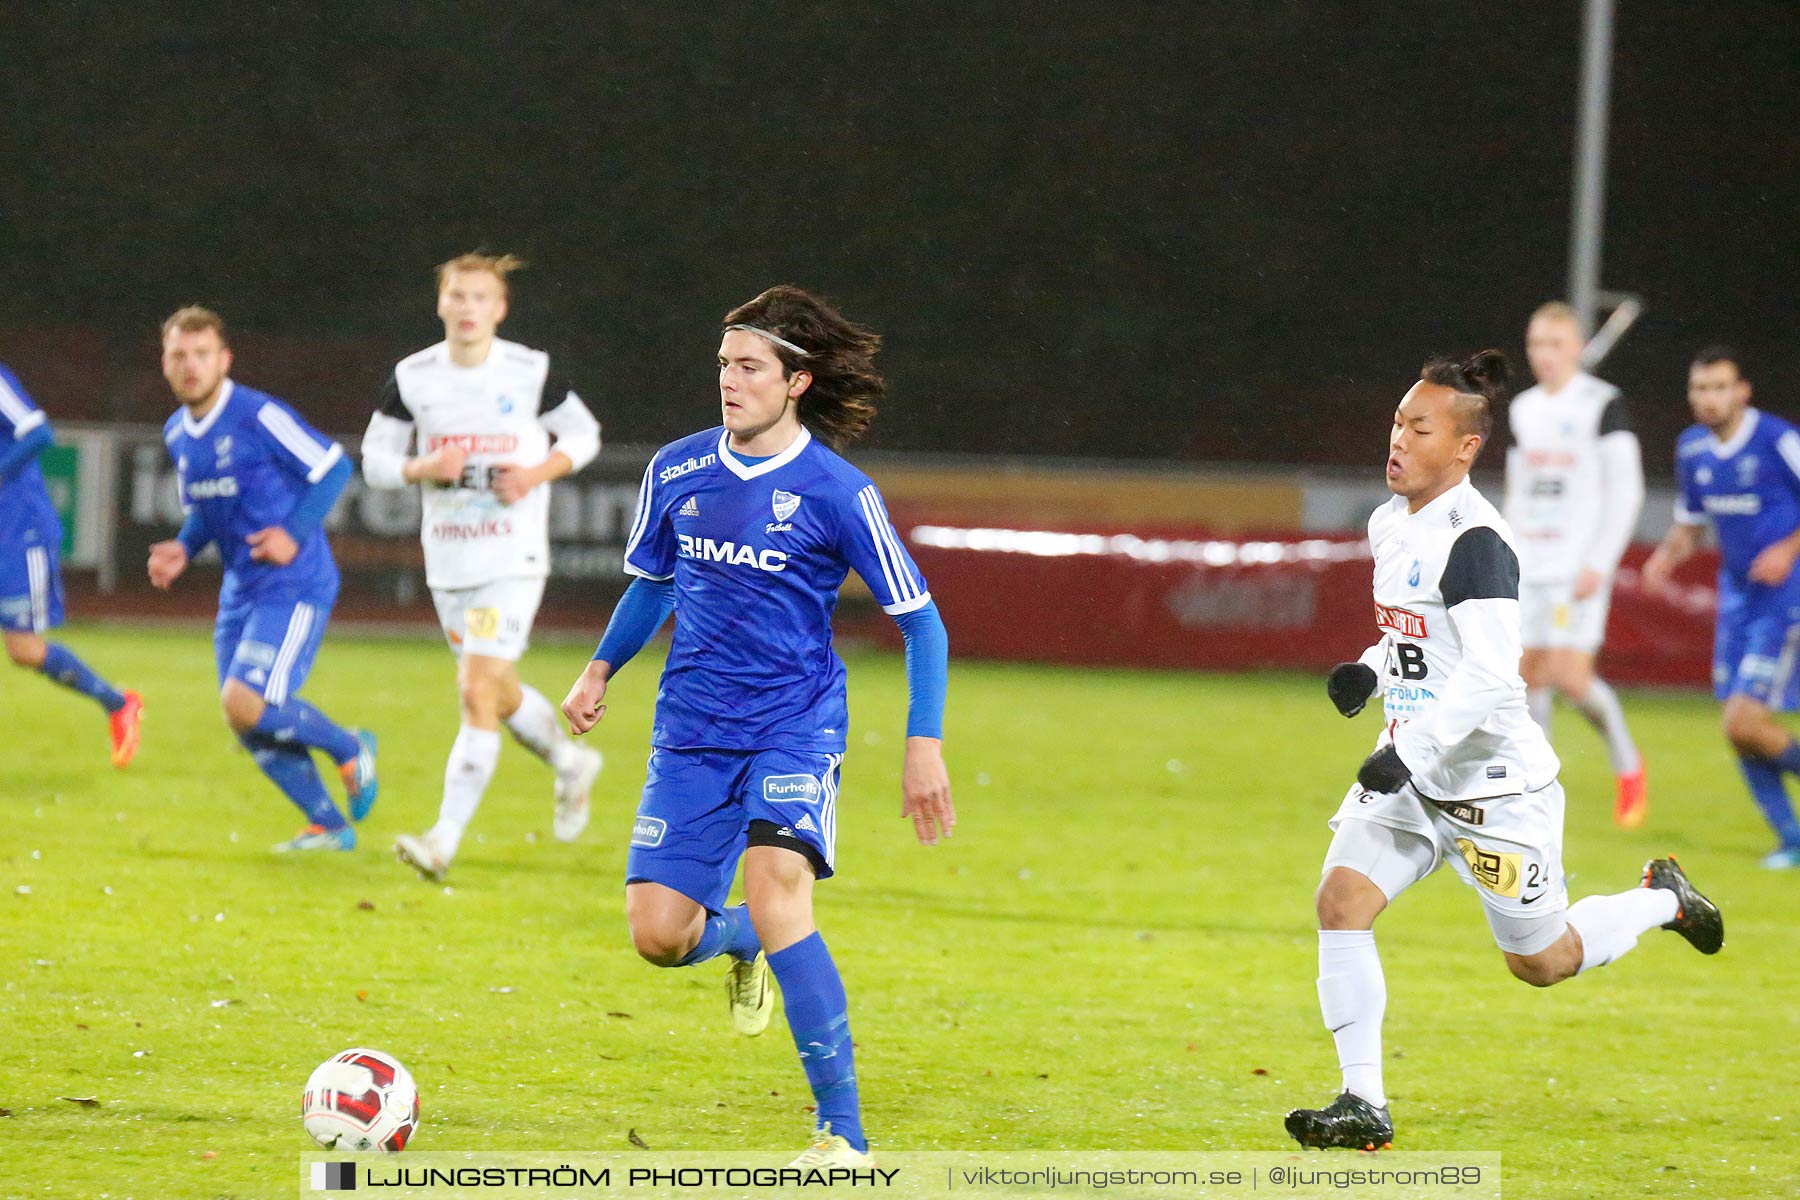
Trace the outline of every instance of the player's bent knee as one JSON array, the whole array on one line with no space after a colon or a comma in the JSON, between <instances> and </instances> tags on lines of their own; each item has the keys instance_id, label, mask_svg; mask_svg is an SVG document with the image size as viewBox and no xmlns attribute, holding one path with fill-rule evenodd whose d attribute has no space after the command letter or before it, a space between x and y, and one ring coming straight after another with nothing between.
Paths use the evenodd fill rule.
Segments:
<instances>
[{"instance_id":1,"label":"player's bent knee","mask_svg":"<svg viewBox=\"0 0 1800 1200\"><path fill-rule=\"evenodd\" d=\"M34 635L8 633L4 639L8 658L17 666L28 669L35 669L41 665L45 657L46 647L42 639Z\"/></svg>"},{"instance_id":2,"label":"player's bent knee","mask_svg":"<svg viewBox=\"0 0 1800 1200\"><path fill-rule=\"evenodd\" d=\"M1534 987L1542 988L1551 986L1564 980L1576 973L1556 956L1547 953L1531 956L1522 956L1508 953L1505 957L1510 971L1518 979Z\"/></svg>"},{"instance_id":3,"label":"player's bent knee","mask_svg":"<svg viewBox=\"0 0 1800 1200\"><path fill-rule=\"evenodd\" d=\"M1386 896L1367 876L1346 867L1335 867L1325 873L1315 896L1315 906L1320 928L1330 930L1358 930L1371 928L1375 919L1386 906Z\"/></svg>"},{"instance_id":4,"label":"player's bent knee","mask_svg":"<svg viewBox=\"0 0 1800 1200\"><path fill-rule=\"evenodd\" d=\"M266 705L263 698L233 680L227 683L220 696L221 708L228 725L236 732L241 734L252 730L261 718Z\"/></svg>"},{"instance_id":5,"label":"player's bent knee","mask_svg":"<svg viewBox=\"0 0 1800 1200\"><path fill-rule=\"evenodd\" d=\"M640 925L632 923L631 932L634 949L645 961L660 967L675 967L693 950L695 942L685 931L662 926Z\"/></svg>"}]
</instances>

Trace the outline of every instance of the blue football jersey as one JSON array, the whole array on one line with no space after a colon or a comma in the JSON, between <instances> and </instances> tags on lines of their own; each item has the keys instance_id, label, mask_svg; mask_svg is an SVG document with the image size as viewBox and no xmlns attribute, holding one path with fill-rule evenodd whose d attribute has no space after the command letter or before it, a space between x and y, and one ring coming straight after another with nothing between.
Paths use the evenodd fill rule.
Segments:
<instances>
[{"instance_id":1,"label":"blue football jersey","mask_svg":"<svg viewBox=\"0 0 1800 1200\"><path fill-rule=\"evenodd\" d=\"M831 620L847 572L855 569L887 613L900 616L930 601L925 581L895 533L876 488L867 476L804 431L782 454L751 465L729 451L726 431L717 427L663 447L646 470L625 555L626 572L675 584L675 629L657 700L652 742L660 748L779 749L833 753L844 751L848 719L844 666L833 650Z\"/></svg>"},{"instance_id":2,"label":"blue football jersey","mask_svg":"<svg viewBox=\"0 0 1800 1200\"><path fill-rule=\"evenodd\" d=\"M1730 442L1722 442L1703 426L1695 425L1684 431L1677 445L1678 496L1676 519L1690 525L1710 520L1716 531L1721 552L1720 587L1738 591L1751 586L1746 574L1760 551L1800 529L1800 431L1783 419L1750 407ZM1800 571L1796 571L1787 588L1800 594Z\"/></svg>"},{"instance_id":3,"label":"blue football jersey","mask_svg":"<svg viewBox=\"0 0 1800 1200\"><path fill-rule=\"evenodd\" d=\"M338 575L323 528L306 538L293 561L283 567L253 560L247 535L285 522L303 493L322 478L344 454L340 446L319 434L283 401L227 380L215 405L198 423L182 408L165 425L164 438L176 467L183 509L199 512L206 536L217 545L225 566L220 605L227 606L238 600L282 596L316 600L337 595Z\"/></svg>"},{"instance_id":4,"label":"blue football jersey","mask_svg":"<svg viewBox=\"0 0 1800 1200\"><path fill-rule=\"evenodd\" d=\"M14 547L27 544L60 546L62 537L60 520L48 494L39 464L35 457L0 484L0 547ZM24 438L46 422L46 416L35 404L10 370L0 365L0 439L11 442Z\"/></svg>"}]
</instances>

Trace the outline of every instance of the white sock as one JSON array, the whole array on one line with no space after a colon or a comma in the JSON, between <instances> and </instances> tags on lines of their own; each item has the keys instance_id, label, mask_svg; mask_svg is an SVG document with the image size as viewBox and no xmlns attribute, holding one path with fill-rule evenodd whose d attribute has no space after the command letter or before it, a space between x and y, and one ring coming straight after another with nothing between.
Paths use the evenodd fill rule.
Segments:
<instances>
[{"instance_id":1,"label":"white sock","mask_svg":"<svg viewBox=\"0 0 1800 1200\"><path fill-rule=\"evenodd\" d=\"M1344 1088L1379 1108L1386 1104L1382 1080L1381 1029L1386 999L1385 980L1372 931L1320 930L1319 935L1319 976L1317 984L1322 1016L1338 1050Z\"/></svg>"},{"instance_id":2,"label":"white sock","mask_svg":"<svg viewBox=\"0 0 1800 1200\"><path fill-rule=\"evenodd\" d=\"M1614 775L1629 775L1637 770L1641 762L1638 751L1630 735L1621 706L1613 689L1598 677L1593 677L1584 698L1573 702L1578 711L1598 730L1606 741Z\"/></svg>"},{"instance_id":3,"label":"white sock","mask_svg":"<svg viewBox=\"0 0 1800 1200\"><path fill-rule=\"evenodd\" d=\"M1677 898L1671 890L1654 888L1638 888L1618 894L1588 896L1572 905L1567 912L1567 922L1577 930L1583 945L1583 957L1579 973L1608 964L1632 950L1641 934L1675 919L1678 911Z\"/></svg>"},{"instance_id":4,"label":"white sock","mask_svg":"<svg viewBox=\"0 0 1800 1200\"><path fill-rule=\"evenodd\" d=\"M558 712L542 694L528 685L521 683L521 702L518 708L505 722L515 740L560 773L573 768L576 756L575 746L563 729Z\"/></svg>"},{"instance_id":5,"label":"white sock","mask_svg":"<svg viewBox=\"0 0 1800 1200\"><path fill-rule=\"evenodd\" d=\"M428 835L447 859L454 855L464 831L474 815L496 768L500 749L499 732L464 725L459 730L446 764L444 789L438 821Z\"/></svg>"},{"instance_id":6,"label":"white sock","mask_svg":"<svg viewBox=\"0 0 1800 1200\"><path fill-rule=\"evenodd\" d=\"M1529 714L1545 733L1546 737L1550 736L1551 730L1554 696L1553 690L1547 687L1534 687L1527 690L1527 701Z\"/></svg>"}]
</instances>

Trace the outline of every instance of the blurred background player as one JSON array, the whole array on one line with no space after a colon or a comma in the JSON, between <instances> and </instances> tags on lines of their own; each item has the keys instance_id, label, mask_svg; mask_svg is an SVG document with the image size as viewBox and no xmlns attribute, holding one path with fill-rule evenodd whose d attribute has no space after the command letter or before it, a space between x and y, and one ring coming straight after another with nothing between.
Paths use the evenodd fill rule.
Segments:
<instances>
[{"instance_id":1,"label":"blurred background player","mask_svg":"<svg viewBox=\"0 0 1800 1200\"><path fill-rule=\"evenodd\" d=\"M1795 669L1800 647L1800 578L1793 569L1800 552L1800 434L1789 422L1750 406L1751 390L1735 350L1717 346L1699 351L1689 370L1688 397L1697 424L1684 431L1677 444L1676 467L1679 488L1674 525L1643 568L1646 587L1665 589L1674 568L1696 550L1704 523L1714 526L1721 551L1713 671L1716 698L1723 702L1723 726L1753 797L1778 838L1778 846L1761 860L1765 868L1800 868L1800 826L1784 786L1783 774L1800 774L1800 744L1772 713L1800 707L1800 673Z\"/></svg>"},{"instance_id":2,"label":"blurred background player","mask_svg":"<svg viewBox=\"0 0 1800 1200\"><path fill-rule=\"evenodd\" d=\"M626 908L635 949L656 966L691 966L725 953L733 962L726 981L736 1028L749 1036L763 1032L773 1004L767 977L772 970L817 1108L815 1140L795 1165L853 1167L871 1162L862 1126L845 989L813 917L813 883L834 873L837 793L848 723L845 667L832 649L831 617L848 571L854 569L904 633L909 697L902 808L923 845L949 835L955 819L941 747L948 639L924 580L896 535L874 483L832 450L866 430L886 386L872 363L880 338L797 287L776 287L726 315L718 359L723 424L663 447L646 470L624 561L633 582L615 609L599 648L562 705L574 733L586 733L601 719L608 682L674 611L676 629L657 698L650 762L627 859ZM725 905L741 858L746 904Z\"/></svg>"},{"instance_id":3,"label":"blurred background player","mask_svg":"<svg viewBox=\"0 0 1800 1200\"><path fill-rule=\"evenodd\" d=\"M181 407L166 423L163 436L176 469L185 521L177 537L151 546L147 570L154 586L167 590L205 546L216 544L224 565L213 644L225 718L266 776L305 814L308 824L293 838L274 847L277 852L354 849L355 834L325 790L310 753L321 749L338 765L352 819L361 821L377 797L374 735L346 730L298 695L317 655L340 582L322 524L352 472L340 446L317 433L285 402L230 380L231 355L221 318L206 308L191 305L172 314L163 325L162 370Z\"/></svg>"},{"instance_id":4,"label":"blurred background player","mask_svg":"<svg viewBox=\"0 0 1800 1200\"><path fill-rule=\"evenodd\" d=\"M119 692L63 645L46 640L44 633L63 624L63 600L59 561L63 534L61 522L47 490L37 457L54 442L46 417L10 370L0 365L0 623L8 656L15 665L37 671L55 682L95 700L109 715L113 765L123 768L132 760L138 746L141 698L136 691Z\"/></svg>"},{"instance_id":5,"label":"blurred background player","mask_svg":"<svg viewBox=\"0 0 1800 1200\"><path fill-rule=\"evenodd\" d=\"M1604 638L1615 571L1635 527L1645 494L1640 447L1618 389L1580 369L1585 342L1575 310L1563 302L1542 305L1530 318L1526 354L1537 383L1514 398L1508 413L1512 444L1507 459L1504 513L1518 540L1523 654L1521 666L1532 716L1549 735L1554 694L1559 694L1593 724L1605 741L1616 782L1615 821L1628 829L1641 825L1647 812L1646 772L1615 691L1594 673L1594 662Z\"/></svg>"},{"instance_id":6,"label":"blurred background player","mask_svg":"<svg viewBox=\"0 0 1800 1200\"><path fill-rule=\"evenodd\" d=\"M1562 863L1564 801L1557 756L1527 711L1520 662L1519 564L1504 519L1468 480L1468 470L1491 432L1490 406L1505 389L1506 363L1499 351L1485 351L1462 364L1441 358L1427 362L1393 417L1386 476L1394 496L1369 518L1378 640L1358 661L1334 667L1326 687L1342 715L1355 716L1379 688L1384 692L1384 727L1335 816L1316 901L1319 929L1318 1004L1339 1055L1343 1091L1321 1110L1295 1109L1285 1119L1289 1134L1308 1148L1380 1149L1395 1135L1383 1087L1381 1036L1387 990L1372 925L1394 898L1447 861L1478 894L1495 941L1514 977L1541 988L1618 959L1656 926L1677 931L1702 953L1716 954L1723 942L1723 919L1670 858L1647 863L1640 889L1568 902Z\"/></svg>"},{"instance_id":7,"label":"blurred background player","mask_svg":"<svg viewBox=\"0 0 1800 1200\"><path fill-rule=\"evenodd\" d=\"M444 340L398 363L361 443L364 479L370 487L395 489L420 484L426 575L445 636L457 657L461 725L447 760L439 818L427 833L396 838L396 854L428 879L442 879L497 767L502 721L518 741L555 772L553 832L563 842L577 839L589 820L589 794L603 762L598 752L571 742L548 698L519 679L516 663L526 649L550 567L548 524L550 482L580 470L600 452L600 425L545 353L495 336L508 311L508 274L521 264L510 255L464 254L437 267L437 310L446 331ZM407 456L416 433L418 455Z\"/></svg>"}]
</instances>

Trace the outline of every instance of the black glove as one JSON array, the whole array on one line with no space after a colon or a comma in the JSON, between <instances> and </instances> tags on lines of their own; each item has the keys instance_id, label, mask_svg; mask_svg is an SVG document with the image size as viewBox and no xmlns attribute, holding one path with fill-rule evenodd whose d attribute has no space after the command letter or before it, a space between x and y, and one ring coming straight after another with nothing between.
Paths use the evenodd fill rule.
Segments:
<instances>
[{"instance_id":1,"label":"black glove","mask_svg":"<svg viewBox=\"0 0 1800 1200\"><path fill-rule=\"evenodd\" d=\"M1390 743L1367 757L1358 774L1357 781L1366 791L1385 794L1397 792L1408 783L1412 775L1410 768L1403 762L1394 746Z\"/></svg>"},{"instance_id":2,"label":"black glove","mask_svg":"<svg viewBox=\"0 0 1800 1200\"><path fill-rule=\"evenodd\" d=\"M1326 689L1330 700L1344 717L1353 717L1362 711L1377 686L1377 675L1373 669L1359 662L1344 662L1334 667L1327 678Z\"/></svg>"}]
</instances>

